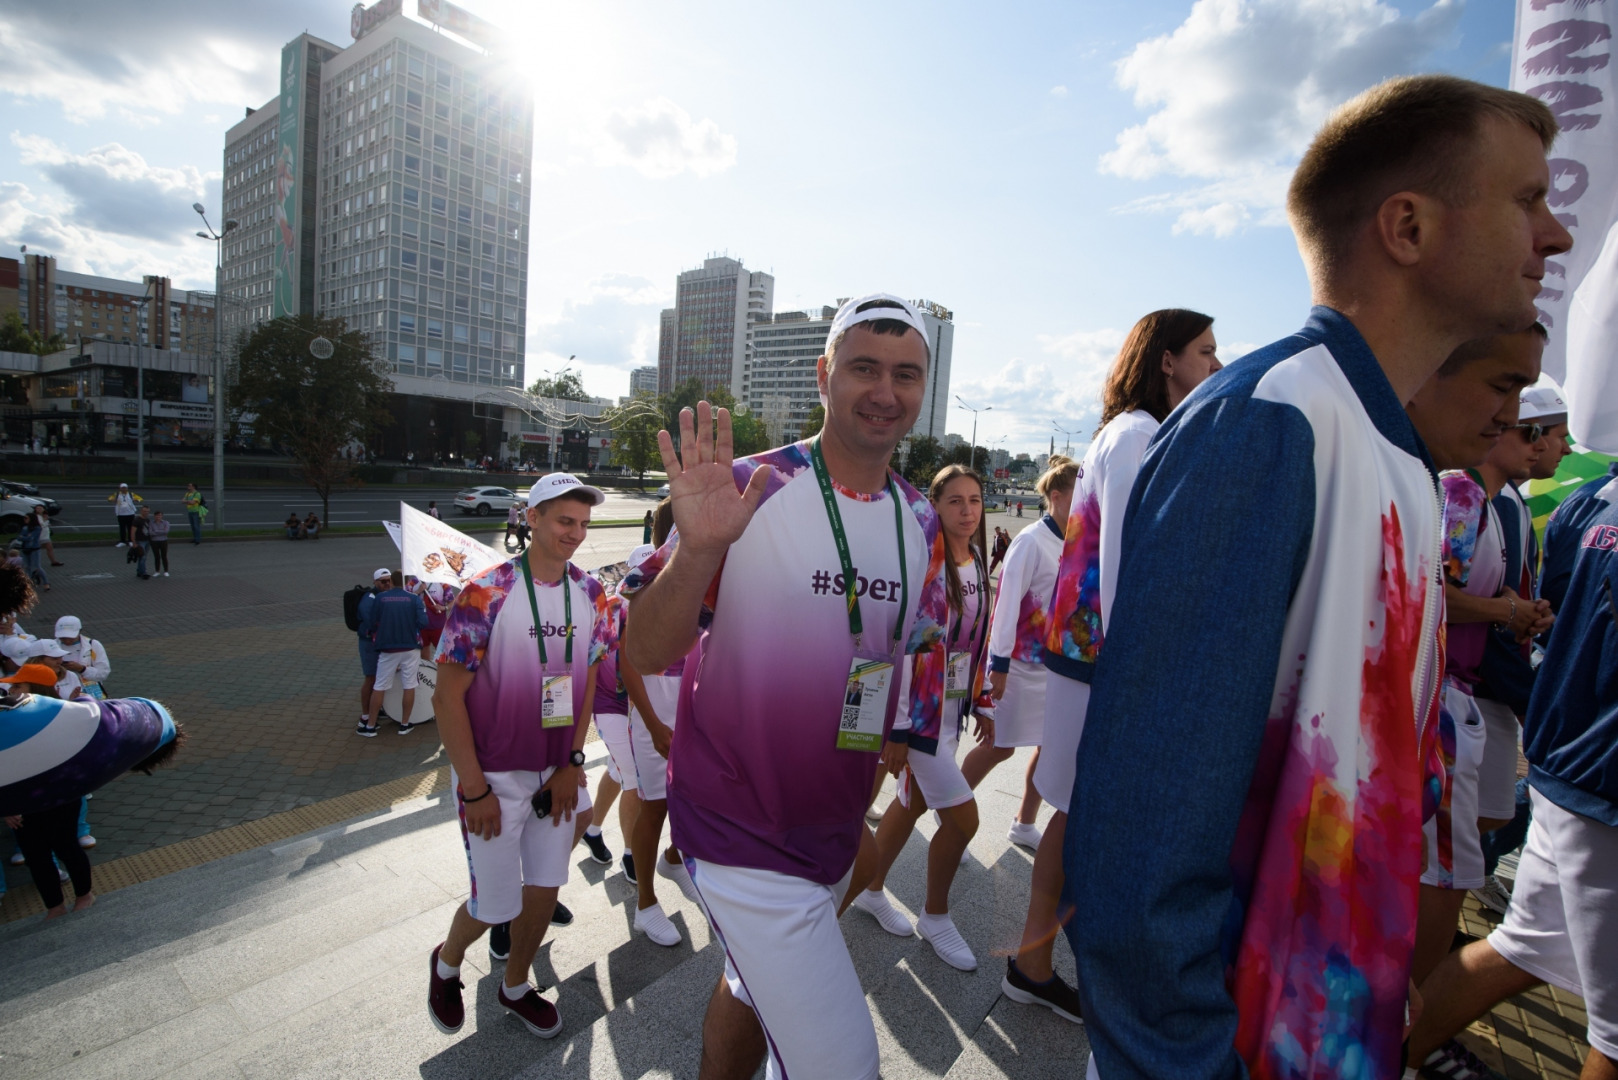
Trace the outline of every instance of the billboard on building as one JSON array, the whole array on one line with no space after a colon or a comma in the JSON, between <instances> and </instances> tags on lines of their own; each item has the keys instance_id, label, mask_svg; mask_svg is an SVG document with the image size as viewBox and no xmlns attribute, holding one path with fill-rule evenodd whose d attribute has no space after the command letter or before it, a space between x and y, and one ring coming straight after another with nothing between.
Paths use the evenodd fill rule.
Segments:
<instances>
[{"instance_id":1,"label":"billboard on building","mask_svg":"<svg viewBox=\"0 0 1618 1080\"><path fill-rule=\"evenodd\" d=\"M273 211L276 227L271 318L297 314L299 293L298 282L299 259L298 246L299 204L297 181L302 142L305 48L304 38L300 37L284 47L281 62L278 147L273 178L275 200Z\"/></svg>"},{"instance_id":2,"label":"billboard on building","mask_svg":"<svg viewBox=\"0 0 1618 1080\"><path fill-rule=\"evenodd\" d=\"M496 46L498 31L496 27L465 9L446 0L418 0L418 14L420 18L488 49L492 49Z\"/></svg>"},{"instance_id":3,"label":"billboard on building","mask_svg":"<svg viewBox=\"0 0 1618 1080\"><path fill-rule=\"evenodd\" d=\"M355 41L359 39L387 18L400 13L402 0L380 0L367 9L363 3L356 3L351 10L351 34Z\"/></svg>"}]
</instances>

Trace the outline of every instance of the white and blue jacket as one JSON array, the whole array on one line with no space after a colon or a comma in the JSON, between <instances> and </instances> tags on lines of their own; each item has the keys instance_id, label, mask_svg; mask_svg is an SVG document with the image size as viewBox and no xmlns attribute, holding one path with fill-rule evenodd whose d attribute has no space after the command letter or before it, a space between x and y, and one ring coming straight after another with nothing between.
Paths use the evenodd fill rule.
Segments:
<instances>
[{"instance_id":1,"label":"white and blue jacket","mask_svg":"<svg viewBox=\"0 0 1618 1080\"><path fill-rule=\"evenodd\" d=\"M0 815L26 814L74 802L128 771L176 738L176 725L165 706L144 698L105 700L86 698L69 701L29 694L11 703L0 704Z\"/></svg>"}]
</instances>

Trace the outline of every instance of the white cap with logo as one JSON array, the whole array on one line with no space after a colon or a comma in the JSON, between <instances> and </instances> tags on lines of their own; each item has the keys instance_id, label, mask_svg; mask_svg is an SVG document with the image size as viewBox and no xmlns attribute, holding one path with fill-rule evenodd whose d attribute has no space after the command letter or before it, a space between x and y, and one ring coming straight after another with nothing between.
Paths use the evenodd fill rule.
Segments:
<instances>
[{"instance_id":1,"label":"white cap with logo","mask_svg":"<svg viewBox=\"0 0 1618 1080\"><path fill-rule=\"evenodd\" d=\"M390 578L392 574L391 570L384 567L376 570L373 574L373 582L385 578Z\"/></svg>"},{"instance_id":2,"label":"white cap with logo","mask_svg":"<svg viewBox=\"0 0 1618 1080\"><path fill-rule=\"evenodd\" d=\"M1537 382L1522 392L1519 407L1519 422L1540 421L1554 417L1566 418L1568 407L1562 389L1550 375L1542 374Z\"/></svg>"},{"instance_id":3,"label":"white cap with logo","mask_svg":"<svg viewBox=\"0 0 1618 1080\"><path fill-rule=\"evenodd\" d=\"M880 320L892 320L907 324L919 333L931 359L931 345L925 323L919 311L908 301L889 293L874 293L848 300L841 305L834 318L827 339L828 344L836 340L839 335L858 324Z\"/></svg>"},{"instance_id":4,"label":"white cap with logo","mask_svg":"<svg viewBox=\"0 0 1618 1080\"><path fill-rule=\"evenodd\" d=\"M55 658L61 658L67 656L67 650L60 642L53 638L36 639L30 643L29 656L45 656Z\"/></svg>"},{"instance_id":5,"label":"white cap with logo","mask_svg":"<svg viewBox=\"0 0 1618 1080\"><path fill-rule=\"evenodd\" d=\"M535 482L528 492L527 504L530 508L565 494L578 494L589 498L592 506L599 505L605 501L606 496L600 489L584 484L571 474L558 472L546 475Z\"/></svg>"},{"instance_id":6,"label":"white cap with logo","mask_svg":"<svg viewBox=\"0 0 1618 1080\"><path fill-rule=\"evenodd\" d=\"M54 628L54 637L59 639L79 637L82 630L82 623L79 617L68 615L58 619Z\"/></svg>"}]
</instances>

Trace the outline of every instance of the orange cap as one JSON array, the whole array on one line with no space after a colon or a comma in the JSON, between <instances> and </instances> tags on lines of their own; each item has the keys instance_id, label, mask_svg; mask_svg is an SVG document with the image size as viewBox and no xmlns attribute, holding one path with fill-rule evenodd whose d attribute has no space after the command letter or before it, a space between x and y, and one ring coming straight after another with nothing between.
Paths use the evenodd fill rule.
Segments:
<instances>
[{"instance_id":1,"label":"orange cap","mask_svg":"<svg viewBox=\"0 0 1618 1080\"><path fill-rule=\"evenodd\" d=\"M55 686L58 680L54 671L46 665L30 663L22 666L18 672L14 675L0 679L0 683L8 683L12 684L23 683L44 686Z\"/></svg>"}]
</instances>

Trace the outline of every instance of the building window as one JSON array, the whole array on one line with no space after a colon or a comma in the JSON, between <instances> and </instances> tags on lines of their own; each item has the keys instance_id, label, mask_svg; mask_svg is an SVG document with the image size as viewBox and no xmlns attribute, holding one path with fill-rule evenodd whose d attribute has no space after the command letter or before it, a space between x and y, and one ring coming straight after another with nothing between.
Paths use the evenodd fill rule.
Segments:
<instances>
[{"instance_id":1,"label":"building window","mask_svg":"<svg viewBox=\"0 0 1618 1080\"><path fill-rule=\"evenodd\" d=\"M418 175L420 171L420 157L409 155L404 155L404 171Z\"/></svg>"},{"instance_id":2,"label":"building window","mask_svg":"<svg viewBox=\"0 0 1618 1080\"><path fill-rule=\"evenodd\" d=\"M405 101L407 108L418 111L422 110L423 102L423 94L420 90L407 89L405 97Z\"/></svg>"},{"instance_id":3,"label":"building window","mask_svg":"<svg viewBox=\"0 0 1618 1080\"><path fill-rule=\"evenodd\" d=\"M416 349L414 345L404 344L399 344L398 349L399 361L414 364L416 357Z\"/></svg>"},{"instance_id":4,"label":"building window","mask_svg":"<svg viewBox=\"0 0 1618 1080\"><path fill-rule=\"evenodd\" d=\"M439 216L446 216L447 208L447 201L443 196L430 196L430 208L432 213Z\"/></svg>"},{"instance_id":5,"label":"building window","mask_svg":"<svg viewBox=\"0 0 1618 1080\"><path fill-rule=\"evenodd\" d=\"M405 137L409 141L420 143L421 141L422 130L420 124L409 123L405 123Z\"/></svg>"},{"instance_id":6,"label":"building window","mask_svg":"<svg viewBox=\"0 0 1618 1080\"><path fill-rule=\"evenodd\" d=\"M455 323L451 327L454 341L458 343L469 343L468 327L465 324Z\"/></svg>"},{"instance_id":7,"label":"building window","mask_svg":"<svg viewBox=\"0 0 1618 1080\"><path fill-rule=\"evenodd\" d=\"M418 264L418 256L416 252L410 251L400 251L400 262L403 267L414 269Z\"/></svg>"},{"instance_id":8,"label":"building window","mask_svg":"<svg viewBox=\"0 0 1618 1080\"><path fill-rule=\"evenodd\" d=\"M414 315L401 313L398 317L398 326L399 332L404 333L414 334L416 330L416 320Z\"/></svg>"},{"instance_id":9,"label":"building window","mask_svg":"<svg viewBox=\"0 0 1618 1080\"><path fill-rule=\"evenodd\" d=\"M472 211L470 207L463 205L458 205L457 210L457 218L459 222L468 226L472 226Z\"/></svg>"},{"instance_id":10,"label":"building window","mask_svg":"<svg viewBox=\"0 0 1618 1080\"><path fill-rule=\"evenodd\" d=\"M426 319L426 333L429 338L443 338L443 324L441 320L431 319Z\"/></svg>"},{"instance_id":11,"label":"building window","mask_svg":"<svg viewBox=\"0 0 1618 1080\"><path fill-rule=\"evenodd\" d=\"M439 350L429 348L425 350L426 365L430 367L441 368L443 365L443 352Z\"/></svg>"},{"instance_id":12,"label":"building window","mask_svg":"<svg viewBox=\"0 0 1618 1080\"><path fill-rule=\"evenodd\" d=\"M415 207L419 206L419 190L409 187L404 187L402 193L402 201L405 206L411 207Z\"/></svg>"},{"instance_id":13,"label":"building window","mask_svg":"<svg viewBox=\"0 0 1618 1080\"><path fill-rule=\"evenodd\" d=\"M429 257L429 273L440 277L444 276L445 263L443 258L437 257Z\"/></svg>"},{"instance_id":14,"label":"building window","mask_svg":"<svg viewBox=\"0 0 1618 1080\"><path fill-rule=\"evenodd\" d=\"M434 134L432 138L433 149L448 153L450 147L450 142L447 136L442 134Z\"/></svg>"}]
</instances>

